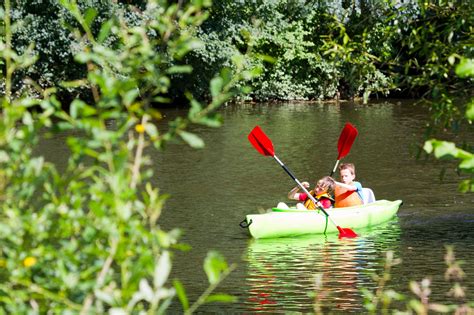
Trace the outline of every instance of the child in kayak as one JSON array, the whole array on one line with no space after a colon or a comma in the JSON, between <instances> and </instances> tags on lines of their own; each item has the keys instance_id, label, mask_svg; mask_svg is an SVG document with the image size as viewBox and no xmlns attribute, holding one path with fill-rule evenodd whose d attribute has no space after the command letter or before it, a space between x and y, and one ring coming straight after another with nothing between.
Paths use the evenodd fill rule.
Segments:
<instances>
[{"instance_id":1,"label":"child in kayak","mask_svg":"<svg viewBox=\"0 0 474 315\"><path fill-rule=\"evenodd\" d=\"M355 181L355 168L354 164L350 163L342 163L339 167L340 174L340 178L343 183L335 181L335 208L363 205L363 195L362 186L359 182Z\"/></svg>"},{"instance_id":2,"label":"child in kayak","mask_svg":"<svg viewBox=\"0 0 474 315\"><path fill-rule=\"evenodd\" d=\"M330 176L325 176L318 181L314 189L309 192L318 199L320 204L324 209L328 209L332 208L334 204L334 200L333 195L335 186L335 182ZM300 188L301 187L297 186L288 193L288 198L295 200L301 201L304 203L298 203L297 206L298 209L303 209L314 210L318 208L311 199L303 192L299 192ZM303 182L301 183L305 188L309 188L309 182Z\"/></svg>"}]
</instances>

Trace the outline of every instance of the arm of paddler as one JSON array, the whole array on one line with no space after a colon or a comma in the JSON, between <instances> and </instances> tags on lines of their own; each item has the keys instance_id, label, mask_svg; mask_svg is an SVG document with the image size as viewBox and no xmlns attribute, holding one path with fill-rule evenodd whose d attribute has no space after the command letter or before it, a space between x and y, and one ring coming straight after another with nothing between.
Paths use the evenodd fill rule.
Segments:
<instances>
[{"instance_id":1,"label":"arm of paddler","mask_svg":"<svg viewBox=\"0 0 474 315\"><path fill-rule=\"evenodd\" d=\"M336 181L335 180L335 184L350 191L354 191L358 189L357 188L355 185L351 185Z\"/></svg>"},{"instance_id":2,"label":"arm of paddler","mask_svg":"<svg viewBox=\"0 0 474 315\"><path fill-rule=\"evenodd\" d=\"M300 200L300 194L299 192L300 188L299 186L295 186L288 194L288 198L294 200ZM304 182L300 183L306 188L310 188L308 187L310 186L308 182Z\"/></svg>"}]
</instances>

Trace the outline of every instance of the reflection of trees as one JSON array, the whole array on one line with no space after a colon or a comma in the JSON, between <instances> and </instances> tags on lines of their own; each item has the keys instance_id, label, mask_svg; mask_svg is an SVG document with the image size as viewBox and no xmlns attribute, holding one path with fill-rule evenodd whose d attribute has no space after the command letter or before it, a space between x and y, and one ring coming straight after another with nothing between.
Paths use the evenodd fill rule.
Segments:
<instances>
[{"instance_id":1,"label":"reflection of trees","mask_svg":"<svg viewBox=\"0 0 474 315\"><path fill-rule=\"evenodd\" d=\"M315 293L325 298L321 302L324 310L341 311L356 311L361 310L362 298L360 291L361 287L367 287L373 284L366 271L372 271L373 262L379 262L385 251L393 248L393 241L397 240L400 230L397 221L380 226L375 231L361 231L361 236L355 239L345 239L339 240L336 235L330 235L326 237L316 236L293 238L252 240L248 247L247 257L248 267L246 282L248 286L248 296L244 303L248 305L248 310L254 312L296 311L307 312L313 312L314 295L316 287L315 276L320 273L321 279L320 291Z\"/></svg>"}]
</instances>

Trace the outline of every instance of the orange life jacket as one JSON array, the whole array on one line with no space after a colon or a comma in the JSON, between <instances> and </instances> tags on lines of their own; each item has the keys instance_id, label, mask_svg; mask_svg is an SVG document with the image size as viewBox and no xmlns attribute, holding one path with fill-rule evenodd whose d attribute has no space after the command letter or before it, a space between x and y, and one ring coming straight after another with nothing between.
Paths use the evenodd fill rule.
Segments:
<instances>
[{"instance_id":1,"label":"orange life jacket","mask_svg":"<svg viewBox=\"0 0 474 315\"><path fill-rule=\"evenodd\" d=\"M304 206L309 210L314 210L317 208L313 201L308 197L304 203ZM309 192L311 193L310 194L318 199L322 198L326 198L332 200L330 201L334 201L334 200L330 195L326 193L321 193L323 194L316 195L313 190Z\"/></svg>"},{"instance_id":2,"label":"orange life jacket","mask_svg":"<svg viewBox=\"0 0 474 315\"><path fill-rule=\"evenodd\" d=\"M337 208L355 206L359 205L363 205L363 202L356 190L352 191L348 190L345 188L341 187L338 185L336 185L335 190L335 207Z\"/></svg>"}]
</instances>

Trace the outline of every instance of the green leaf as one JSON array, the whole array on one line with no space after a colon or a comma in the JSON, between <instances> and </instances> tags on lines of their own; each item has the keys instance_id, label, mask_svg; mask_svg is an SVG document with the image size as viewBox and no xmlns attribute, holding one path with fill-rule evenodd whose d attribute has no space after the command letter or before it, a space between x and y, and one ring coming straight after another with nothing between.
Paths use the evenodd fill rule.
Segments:
<instances>
[{"instance_id":1,"label":"green leaf","mask_svg":"<svg viewBox=\"0 0 474 315\"><path fill-rule=\"evenodd\" d=\"M456 60L455 55L453 54L448 57L448 61L450 65L454 65L454 64Z\"/></svg>"},{"instance_id":2,"label":"green leaf","mask_svg":"<svg viewBox=\"0 0 474 315\"><path fill-rule=\"evenodd\" d=\"M130 313L128 312L126 312L128 311L122 308L112 308L109 310L109 314L112 315L126 315Z\"/></svg>"},{"instance_id":3,"label":"green leaf","mask_svg":"<svg viewBox=\"0 0 474 315\"><path fill-rule=\"evenodd\" d=\"M226 294L213 294L209 296L208 296L205 301L206 303L215 302L222 302L229 303L236 302L239 300L234 296Z\"/></svg>"},{"instance_id":4,"label":"green leaf","mask_svg":"<svg viewBox=\"0 0 474 315\"><path fill-rule=\"evenodd\" d=\"M114 24L113 19L111 19L102 24L100 31L98 35L97 40L99 43L103 43L106 40L110 33L110 31L113 25Z\"/></svg>"},{"instance_id":5,"label":"green leaf","mask_svg":"<svg viewBox=\"0 0 474 315\"><path fill-rule=\"evenodd\" d=\"M164 285L167 280L171 270L171 259L169 251L166 250L162 252L155 268L154 275L154 281L153 283L155 288L158 289L164 286Z\"/></svg>"},{"instance_id":6,"label":"green leaf","mask_svg":"<svg viewBox=\"0 0 474 315\"><path fill-rule=\"evenodd\" d=\"M231 69L227 67L226 67L221 70L221 74L220 75L223 80L223 85L226 85L230 83L233 77L233 74Z\"/></svg>"},{"instance_id":7,"label":"green leaf","mask_svg":"<svg viewBox=\"0 0 474 315\"><path fill-rule=\"evenodd\" d=\"M83 52L78 52L74 57L75 60L80 63L84 64L91 60L93 57L93 55L89 53Z\"/></svg>"},{"instance_id":8,"label":"green leaf","mask_svg":"<svg viewBox=\"0 0 474 315\"><path fill-rule=\"evenodd\" d=\"M474 77L474 59L472 59L462 58L459 64L456 68L456 73L458 76L463 78L468 77Z\"/></svg>"},{"instance_id":9,"label":"green leaf","mask_svg":"<svg viewBox=\"0 0 474 315\"><path fill-rule=\"evenodd\" d=\"M346 34L348 33L345 33L343 39L343 45L346 45L349 41L350 39L348 35Z\"/></svg>"},{"instance_id":10,"label":"green leaf","mask_svg":"<svg viewBox=\"0 0 474 315\"><path fill-rule=\"evenodd\" d=\"M173 282L174 287L176 290L177 295L180 301L184 311L187 311L189 308L189 302L186 294L185 289L181 282L179 280L175 279Z\"/></svg>"},{"instance_id":11,"label":"green leaf","mask_svg":"<svg viewBox=\"0 0 474 315\"><path fill-rule=\"evenodd\" d=\"M239 54L237 55L238 54L234 55L231 58L232 61L237 68L242 68L244 64L245 60L244 56L243 56Z\"/></svg>"},{"instance_id":12,"label":"green leaf","mask_svg":"<svg viewBox=\"0 0 474 315\"><path fill-rule=\"evenodd\" d=\"M454 306L446 305L435 303L430 303L430 310L431 310L436 313L450 313L456 310L456 307Z\"/></svg>"},{"instance_id":13,"label":"green leaf","mask_svg":"<svg viewBox=\"0 0 474 315\"><path fill-rule=\"evenodd\" d=\"M278 59L271 56L264 54L256 54L255 57L263 61L270 63L276 63L277 60Z\"/></svg>"},{"instance_id":14,"label":"green leaf","mask_svg":"<svg viewBox=\"0 0 474 315\"><path fill-rule=\"evenodd\" d=\"M204 148L205 145L203 140L198 136L195 134L184 131L180 131L179 134L180 137L189 145L193 148L200 149L200 148Z\"/></svg>"},{"instance_id":15,"label":"green leaf","mask_svg":"<svg viewBox=\"0 0 474 315\"><path fill-rule=\"evenodd\" d=\"M474 171L474 156L470 155L472 156L469 158L464 159L459 165L459 168L465 170L470 171Z\"/></svg>"},{"instance_id":16,"label":"green leaf","mask_svg":"<svg viewBox=\"0 0 474 315\"><path fill-rule=\"evenodd\" d=\"M460 182L458 187L459 191L464 193L469 192L474 192L474 183L472 180L468 179Z\"/></svg>"},{"instance_id":17,"label":"green leaf","mask_svg":"<svg viewBox=\"0 0 474 315\"><path fill-rule=\"evenodd\" d=\"M84 19L88 27L90 28L93 22L97 15L97 10L94 8L90 7L85 11L84 18Z\"/></svg>"},{"instance_id":18,"label":"green leaf","mask_svg":"<svg viewBox=\"0 0 474 315\"><path fill-rule=\"evenodd\" d=\"M435 140L427 140L429 141L425 141L423 148L428 154L431 154L433 151L433 141Z\"/></svg>"},{"instance_id":19,"label":"green leaf","mask_svg":"<svg viewBox=\"0 0 474 315\"><path fill-rule=\"evenodd\" d=\"M207 255L204 262L204 269L207 276L210 284L215 284L219 282L223 271L227 270L228 266L222 255L215 251L210 251Z\"/></svg>"},{"instance_id":20,"label":"green leaf","mask_svg":"<svg viewBox=\"0 0 474 315\"><path fill-rule=\"evenodd\" d=\"M139 92L138 88L136 88L128 91L122 96L123 102L125 106L131 106L131 104L135 101L139 94Z\"/></svg>"},{"instance_id":21,"label":"green leaf","mask_svg":"<svg viewBox=\"0 0 474 315\"><path fill-rule=\"evenodd\" d=\"M223 122L222 116L216 113L216 114L206 117L204 117L196 121L196 123L207 126L213 128L217 128L221 126Z\"/></svg>"},{"instance_id":22,"label":"green leaf","mask_svg":"<svg viewBox=\"0 0 474 315\"><path fill-rule=\"evenodd\" d=\"M204 43L200 40L196 38L193 38L186 41L181 42L176 48L175 56L178 60L185 56L190 51L199 49L203 47L204 47Z\"/></svg>"},{"instance_id":23,"label":"green leaf","mask_svg":"<svg viewBox=\"0 0 474 315\"><path fill-rule=\"evenodd\" d=\"M223 79L220 77L216 77L212 79L210 83L210 88L211 94L213 98L219 95L222 90L223 86Z\"/></svg>"},{"instance_id":24,"label":"green leaf","mask_svg":"<svg viewBox=\"0 0 474 315\"><path fill-rule=\"evenodd\" d=\"M474 99L470 99L472 100L467 104L466 114L465 115L468 120L473 121L474 119Z\"/></svg>"},{"instance_id":25,"label":"green leaf","mask_svg":"<svg viewBox=\"0 0 474 315\"><path fill-rule=\"evenodd\" d=\"M424 305L419 301L414 299L413 299L408 303L410 307L414 310L416 314L427 314L427 310L426 310Z\"/></svg>"},{"instance_id":26,"label":"green leaf","mask_svg":"<svg viewBox=\"0 0 474 315\"><path fill-rule=\"evenodd\" d=\"M66 81L60 82L60 84L62 87L69 88L77 88L82 87L87 85L87 82L84 80L75 80L73 81Z\"/></svg>"},{"instance_id":27,"label":"green leaf","mask_svg":"<svg viewBox=\"0 0 474 315\"><path fill-rule=\"evenodd\" d=\"M70 107L70 114L73 119L77 119L80 113L80 112L85 105L85 102L82 101L78 99L74 99Z\"/></svg>"},{"instance_id":28,"label":"green leaf","mask_svg":"<svg viewBox=\"0 0 474 315\"><path fill-rule=\"evenodd\" d=\"M71 117L77 119L81 117L89 117L94 115L98 112L97 111L94 107L88 105L84 102L78 99L75 99L71 104L70 113Z\"/></svg>"},{"instance_id":29,"label":"green leaf","mask_svg":"<svg viewBox=\"0 0 474 315\"><path fill-rule=\"evenodd\" d=\"M104 302L109 305L114 305L114 298L112 292L107 292L100 290L95 290L94 293L97 299Z\"/></svg>"},{"instance_id":30,"label":"green leaf","mask_svg":"<svg viewBox=\"0 0 474 315\"><path fill-rule=\"evenodd\" d=\"M169 74L187 73L191 73L193 69L192 66L188 65L182 65L176 66L176 65L167 69L166 73Z\"/></svg>"},{"instance_id":31,"label":"green leaf","mask_svg":"<svg viewBox=\"0 0 474 315\"><path fill-rule=\"evenodd\" d=\"M158 131L157 126L151 123L147 123L145 126L146 133L153 139L156 139L158 136Z\"/></svg>"},{"instance_id":32,"label":"green leaf","mask_svg":"<svg viewBox=\"0 0 474 315\"><path fill-rule=\"evenodd\" d=\"M452 156L453 158L456 154L456 147L454 143L450 142L440 141L435 147L434 154L436 158L440 158Z\"/></svg>"}]
</instances>

